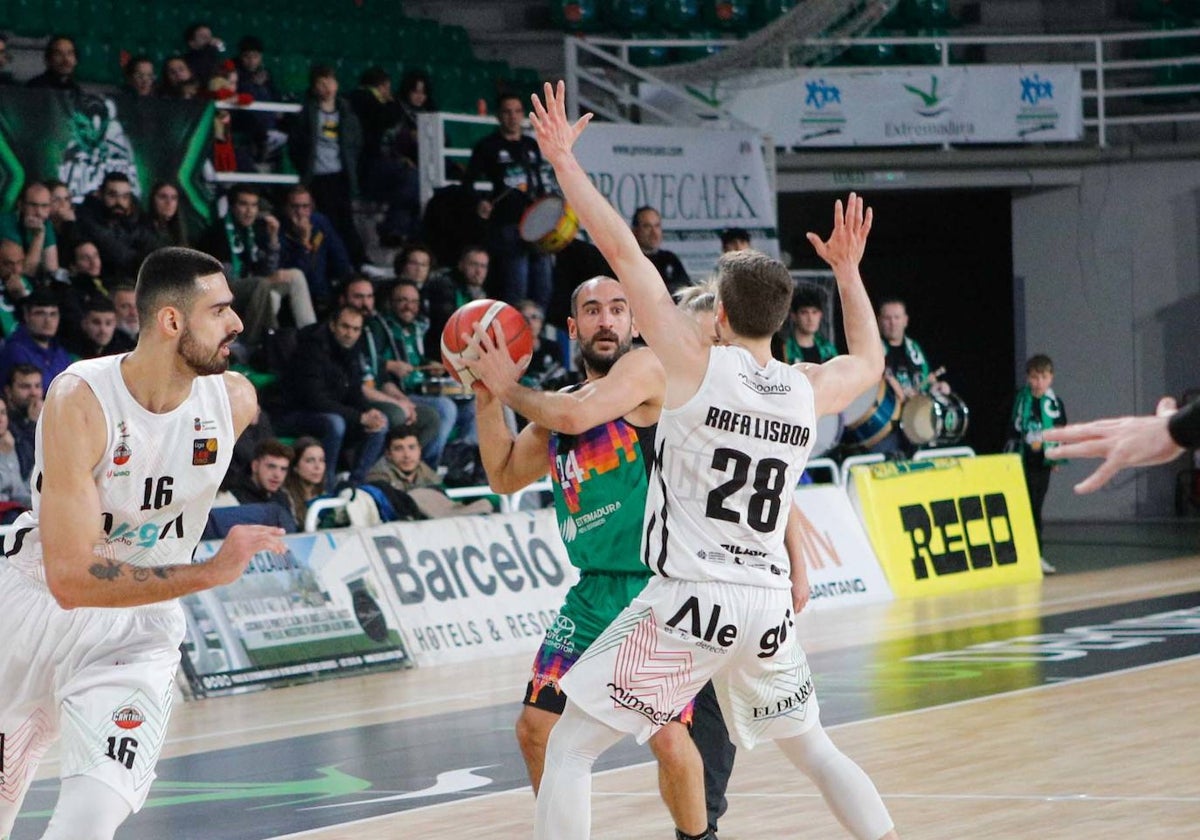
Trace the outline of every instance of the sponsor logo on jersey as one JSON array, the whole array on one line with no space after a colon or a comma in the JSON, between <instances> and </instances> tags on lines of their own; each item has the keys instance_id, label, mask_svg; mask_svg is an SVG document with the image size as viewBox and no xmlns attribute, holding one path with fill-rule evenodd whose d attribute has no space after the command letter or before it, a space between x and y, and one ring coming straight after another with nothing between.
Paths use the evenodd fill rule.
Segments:
<instances>
[{"instance_id":1,"label":"sponsor logo on jersey","mask_svg":"<svg viewBox=\"0 0 1200 840\"><path fill-rule=\"evenodd\" d=\"M112 718L114 723L121 729L130 730L138 728L145 720L145 716L135 706L125 706L114 712Z\"/></svg>"},{"instance_id":2,"label":"sponsor logo on jersey","mask_svg":"<svg viewBox=\"0 0 1200 840\"><path fill-rule=\"evenodd\" d=\"M129 469L119 470L110 469L106 470L106 478L111 479L116 478L127 477L131 475L131 471Z\"/></svg>"},{"instance_id":3,"label":"sponsor logo on jersey","mask_svg":"<svg viewBox=\"0 0 1200 840\"><path fill-rule=\"evenodd\" d=\"M812 696L814 688L810 677L798 690L778 699L772 704L764 706L752 706L752 717L757 720L775 718L791 714L798 711L803 712L808 699Z\"/></svg>"},{"instance_id":4,"label":"sponsor logo on jersey","mask_svg":"<svg viewBox=\"0 0 1200 840\"><path fill-rule=\"evenodd\" d=\"M218 442L217 438L203 438L193 440L193 445L192 464L196 466L202 466L215 464L217 462Z\"/></svg>"},{"instance_id":5,"label":"sponsor logo on jersey","mask_svg":"<svg viewBox=\"0 0 1200 840\"><path fill-rule=\"evenodd\" d=\"M642 715L656 725L664 725L672 719L672 713L658 710L642 699L636 696L629 690L618 686L611 682L606 685L610 690L610 698L618 705L631 710Z\"/></svg>"},{"instance_id":6,"label":"sponsor logo on jersey","mask_svg":"<svg viewBox=\"0 0 1200 840\"><path fill-rule=\"evenodd\" d=\"M742 385L759 394L766 395L778 395L787 394L792 391L791 385L786 383L757 381L748 377L745 373L739 372L738 378Z\"/></svg>"},{"instance_id":7,"label":"sponsor logo on jersey","mask_svg":"<svg viewBox=\"0 0 1200 840\"><path fill-rule=\"evenodd\" d=\"M767 552L757 549L747 548L732 544L721 544L721 547L733 555L738 555L759 557L763 557L767 556Z\"/></svg>"},{"instance_id":8,"label":"sponsor logo on jersey","mask_svg":"<svg viewBox=\"0 0 1200 840\"><path fill-rule=\"evenodd\" d=\"M204 431L214 430L216 427L216 422L211 420L205 420L199 417L195 417L193 423L194 431L198 433Z\"/></svg>"},{"instance_id":9,"label":"sponsor logo on jersey","mask_svg":"<svg viewBox=\"0 0 1200 840\"><path fill-rule=\"evenodd\" d=\"M116 446L113 451L112 458L113 463L118 466L124 465L131 459L132 450L122 439Z\"/></svg>"}]
</instances>

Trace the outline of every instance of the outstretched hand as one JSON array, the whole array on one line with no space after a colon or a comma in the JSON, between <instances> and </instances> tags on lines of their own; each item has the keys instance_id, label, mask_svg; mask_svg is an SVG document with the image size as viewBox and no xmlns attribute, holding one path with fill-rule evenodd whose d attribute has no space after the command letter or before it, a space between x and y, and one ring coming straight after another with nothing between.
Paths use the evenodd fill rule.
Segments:
<instances>
[{"instance_id":1,"label":"outstretched hand","mask_svg":"<svg viewBox=\"0 0 1200 840\"><path fill-rule=\"evenodd\" d=\"M810 231L805 235L812 244L818 255L834 269L857 266L863 255L873 219L873 211L866 207L862 198L851 192L844 210L840 199L835 202L833 230L828 240L824 241L816 234Z\"/></svg>"},{"instance_id":2,"label":"outstretched hand","mask_svg":"<svg viewBox=\"0 0 1200 840\"><path fill-rule=\"evenodd\" d=\"M1103 463L1086 479L1075 486L1075 492L1081 494L1089 493L1101 488L1119 471L1128 467L1157 465L1171 460L1185 451L1172 439L1167 426L1168 419L1177 409L1175 401L1170 397L1160 400L1154 416L1113 418L1077 424L1046 430L1043 434L1044 440L1061 444L1052 450L1054 459L1091 458L1104 458Z\"/></svg>"},{"instance_id":3,"label":"outstretched hand","mask_svg":"<svg viewBox=\"0 0 1200 840\"><path fill-rule=\"evenodd\" d=\"M570 155L573 146L594 115L587 113L572 125L567 119L565 107L565 83L560 79L556 87L547 82L544 86L544 105L535 93L531 97L533 109L529 116L530 122L535 131L535 136L543 157L552 165Z\"/></svg>"}]
</instances>

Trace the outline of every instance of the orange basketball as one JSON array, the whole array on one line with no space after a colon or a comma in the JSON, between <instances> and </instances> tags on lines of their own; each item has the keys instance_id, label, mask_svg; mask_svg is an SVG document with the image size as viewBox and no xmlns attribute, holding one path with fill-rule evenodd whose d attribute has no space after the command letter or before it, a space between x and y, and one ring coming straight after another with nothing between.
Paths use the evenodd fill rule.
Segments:
<instances>
[{"instance_id":1,"label":"orange basketball","mask_svg":"<svg viewBox=\"0 0 1200 840\"><path fill-rule=\"evenodd\" d=\"M475 324L479 323L493 339L497 336L491 326L498 323L501 327L511 358L516 362L533 351L533 335L525 318L516 308L506 303L489 299L480 299L464 305L454 312L444 327L441 338L442 361L449 373L463 385L472 386L476 379L462 361L464 352L470 352L462 338L462 333L473 334Z\"/></svg>"}]
</instances>

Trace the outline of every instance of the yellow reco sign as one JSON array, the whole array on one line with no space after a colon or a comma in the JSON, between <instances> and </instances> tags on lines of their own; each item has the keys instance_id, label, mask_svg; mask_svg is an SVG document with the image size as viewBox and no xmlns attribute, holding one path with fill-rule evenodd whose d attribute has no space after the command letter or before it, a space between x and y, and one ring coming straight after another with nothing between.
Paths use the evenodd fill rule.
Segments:
<instances>
[{"instance_id":1,"label":"yellow reco sign","mask_svg":"<svg viewBox=\"0 0 1200 840\"><path fill-rule=\"evenodd\" d=\"M904 598L1036 580L1041 577L1038 546L1020 456L1010 454L963 458L947 458L916 462L889 462L853 467L852 474L856 505L895 596Z\"/></svg>"}]
</instances>

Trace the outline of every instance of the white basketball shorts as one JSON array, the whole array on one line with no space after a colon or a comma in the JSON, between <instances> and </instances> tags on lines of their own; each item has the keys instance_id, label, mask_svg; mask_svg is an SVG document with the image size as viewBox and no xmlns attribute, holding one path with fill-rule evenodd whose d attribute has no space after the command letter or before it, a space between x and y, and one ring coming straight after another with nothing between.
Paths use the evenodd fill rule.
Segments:
<instances>
[{"instance_id":1,"label":"white basketball shorts","mask_svg":"<svg viewBox=\"0 0 1200 840\"><path fill-rule=\"evenodd\" d=\"M43 754L53 741L62 738L61 778L87 774L120 792L135 812L143 805L154 777L171 707L173 682L186 625L177 602L125 609L82 608L68 611L60 608L45 586L0 563L0 727L0 837L10 828Z\"/></svg>"},{"instance_id":2,"label":"white basketball shorts","mask_svg":"<svg viewBox=\"0 0 1200 840\"><path fill-rule=\"evenodd\" d=\"M641 744L682 709L711 678L732 740L738 746L752 748L760 741L799 736L818 722L819 710L806 657L796 638L789 591L711 581L699 582L654 577L560 680L566 694L588 713L616 729L633 734Z\"/></svg>"}]
</instances>

